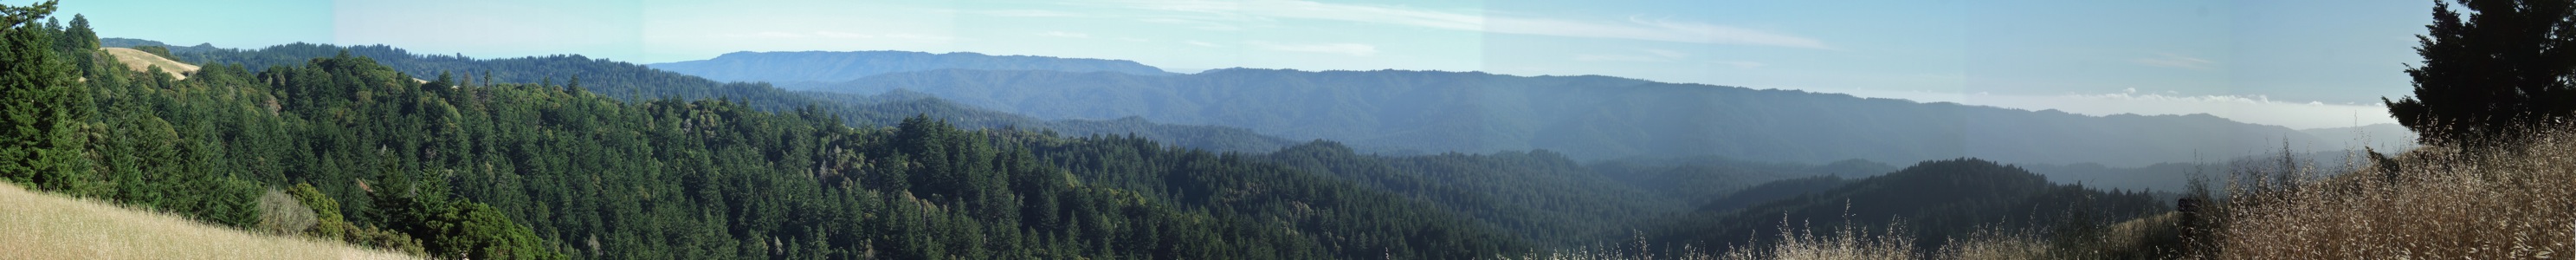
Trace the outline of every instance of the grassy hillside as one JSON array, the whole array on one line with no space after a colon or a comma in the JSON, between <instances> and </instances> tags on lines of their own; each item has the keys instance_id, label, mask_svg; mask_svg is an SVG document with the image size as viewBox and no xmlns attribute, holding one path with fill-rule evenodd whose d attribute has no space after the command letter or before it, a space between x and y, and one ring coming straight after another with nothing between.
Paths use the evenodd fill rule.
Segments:
<instances>
[{"instance_id":1,"label":"grassy hillside","mask_svg":"<svg viewBox=\"0 0 2576 260\"><path fill-rule=\"evenodd\" d=\"M205 224L174 215L120 207L97 201L29 191L0 181L0 210L0 228L0 259L143 259L181 256L206 259L411 259L416 257L305 238L257 234L247 231Z\"/></svg>"},{"instance_id":2,"label":"grassy hillside","mask_svg":"<svg viewBox=\"0 0 2576 260\"><path fill-rule=\"evenodd\" d=\"M130 69L139 72L148 72L149 68L156 67L169 74L175 79L185 79L187 74L200 70L199 66L184 63L143 51L134 49L109 47L101 49L111 55Z\"/></svg>"},{"instance_id":3,"label":"grassy hillside","mask_svg":"<svg viewBox=\"0 0 2576 260\"><path fill-rule=\"evenodd\" d=\"M2477 146L2428 146L2342 173L2323 167L2286 162L2275 167L2238 170L2226 184L2226 203L2214 214L2216 255L2228 259L2515 259L2562 258L2576 251L2576 131L2563 127L2501 145Z\"/></svg>"}]
</instances>

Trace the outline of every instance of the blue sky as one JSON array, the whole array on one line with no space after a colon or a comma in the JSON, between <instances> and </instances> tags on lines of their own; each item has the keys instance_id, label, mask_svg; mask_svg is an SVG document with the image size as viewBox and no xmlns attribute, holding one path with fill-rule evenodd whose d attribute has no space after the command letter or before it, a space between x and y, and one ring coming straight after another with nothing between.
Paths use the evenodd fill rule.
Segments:
<instances>
[{"instance_id":1,"label":"blue sky","mask_svg":"<svg viewBox=\"0 0 2576 260\"><path fill-rule=\"evenodd\" d=\"M303 0L199 1L86 0L65 3L62 13L88 14L103 36L151 39L177 44L211 43L223 47L256 47L294 42L392 45L420 52L490 57L572 54L642 63L704 59L732 51L895 50L1125 59L1176 70L1240 67L1316 70L1468 70L1521 75L1605 75L1673 82L1803 90L2093 114L2214 114L2242 121L2307 128L2390 122L2376 99L2407 94L2403 65L2419 61L2410 50L2429 17L2429 0L2295 1L1425 1L1369 2L1321 0L889 1L325 1Z\"/></svg>"}]
</instances>

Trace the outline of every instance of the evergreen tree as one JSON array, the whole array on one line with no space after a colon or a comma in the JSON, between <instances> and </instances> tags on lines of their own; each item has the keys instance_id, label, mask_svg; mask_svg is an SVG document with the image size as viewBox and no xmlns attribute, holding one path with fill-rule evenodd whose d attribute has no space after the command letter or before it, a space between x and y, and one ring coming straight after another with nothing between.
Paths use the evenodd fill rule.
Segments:
<instances>
[{"instance_id":1,"label":"evergreen tree","mask_svg":"<svg viewBox=\"0 0 2576 260\"><path fill-rule=\"evenodd\" d=\"M34 22L56 10L54 1L24 6L0 6L0 37L7 38L0 42L0 119L0 155L0 179L48 190L78 194L90 194L88 177L92 171L83 150L87 143L84 128L91 99L70 66L61 61L53 49L45 27Z\"/></svg>"},{"instance_id":2,"label":"evergreen tree","mask_svg":"<svg viewBox=\"0 0 2576 260\"><path fill-rule=\"evenodd\" d=\"M2400 123L2434 142L2462 142L2500 135L2576 116L2576 67L2576 35L2576 5L2576 0L2455 0L2467 11L2455 10L2450 3L2437 2L2433 10L2434 23L2426 26L2428 34L2417 36L2421 45L2415 49L2424 60L2422 65L2405 70L2414 80L2413 96L2391 101L2383 100Z\"/></svg>"}]
</instances>

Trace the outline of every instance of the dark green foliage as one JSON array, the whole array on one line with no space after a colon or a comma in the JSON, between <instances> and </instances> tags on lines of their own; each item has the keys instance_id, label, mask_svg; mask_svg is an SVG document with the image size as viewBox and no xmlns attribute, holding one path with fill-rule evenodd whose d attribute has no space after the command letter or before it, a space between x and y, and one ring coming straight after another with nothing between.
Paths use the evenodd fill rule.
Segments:
<instances>
[{"instance_id":1,"label":"dark green foliage","mask_svg":"<svg viewBox=\"0 0 2576 260\"><path fill-rule=\"evenodd\" d=\"M1768 185L1781 180L1822 176L1835 176L1853 178L1876 175L1898 170L1894 166L1863 160L1848 160L1822 165L1741 161L1727 158L1702 156L1671 158L1635 158L1598 162L1588 166L1591 170L1609 178L1668 197L1679 199L1686 205L1709 205L1714 200L1730 200L1748 203L1765 202L1779 198L1766 196L1762 199L1736 198L1739 191L1758 184ZM1748 195L1770 193L1752 193Z\"/></svg>"},{"instance_id":2,"label":"dark green foliage","mask_svg":"<svg viewBox=\"0 0 2576 260\"><path fill-rule=\"evenodd\" d=\"M156 45L152 46L137 46L132 48L134 49L159 56L165 58L171 58L175 57L166 46L161 46Z\"/></svg>"},{"instance_id":3,"label":"dark green foliage","mask_svg":"<svg viewBox=\"0 0 2576 260\"><path fill-rule=\"evenodd\" d=\"M2427 33L2417 36L2421 45L2415 49L2425 59L2421 65L2405 70L2414 80L2413 96L2391 101L2383 100L2401 124L2435 142L2477 142L2484 138L2528 130L2541 126L2554 126L2576 114L2576 84L2576 50L2576 0L2456 0L2464 10L2455 9L2448 3L2437 1Z\"/></svg>"},{"instance_id":4,"label":"dark green foliage","mask_svg":"<svg viewBox=\"0 0 2576 260\"><path fill-rule=\"evenodd\" d=\"M1725 212L1757 204L1792 198L1835 188L1847 183L1845 179L1834 176L1817 176L1812 177L1782 180L1764 183L1721 196L1702 204L1697 207L1697 211L1714 212Z\"/></svg>"},{"instance_id":5,"label":"dark green foliage","mask_svg":"<svg viewBox=\"0 0 2576 260\"><path fill-rule=\"evenodd\" d=\"M1614 181L1592 172L1561 155L1546 151L1510 152L1482 155L1452 153L1422 156L1389 157L1358 154L1338 143L1318 141L1274 152L1263 158L1269 161L1335 177L1375 189L1426 202L1504 229L1518 232L1520 236L1555 246L1576 246L1627 234L1631 224L1656 216L1679 212L1687 208L1680 200Z\"/></svg>"},{"instance_id":6,"label":"dark green foliage","mask_svg":"<svg viewBox=\"0 0 2576 260\"><path fill-rule=\"evenodd\" d=\"M66 63L55 49L52 36L61 33L34 21L49 15L56 8L53 0L28 6L0 6L0 37L5 37L0 43L0 179L33 188L89 196L99 193L89 159L83 152L94 127L87 122L93 109L88 92L84 91L75 68Z\"/></svg>"}]
</instances>

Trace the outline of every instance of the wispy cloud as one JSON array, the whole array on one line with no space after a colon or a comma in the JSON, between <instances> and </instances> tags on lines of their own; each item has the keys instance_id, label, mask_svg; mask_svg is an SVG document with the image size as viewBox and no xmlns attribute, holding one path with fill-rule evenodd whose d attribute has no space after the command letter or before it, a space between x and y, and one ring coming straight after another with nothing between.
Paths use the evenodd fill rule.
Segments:
<instances>
[{"instance_id":1,"label":"wispy cloud","mask_svg":"<svg viewBox=\"0 0 2576 260\"><path fill-rule=\"evenodd\" d=\"M1218 47L1218 44L1201 41L1193 40L1189 40L1182 43L1203 47Z\"/></svg>"},{"instance_id":2,"label":"wispy cloud","mask_svg":"<svg viewBox=\"0 0 2576 260\"><path fill-rule=\"evenodd\" d=\"M1642 51L1658 56L1669 58L1680 58L1690 56L1686 53L1677 51L1658 49L1642 49Z\"/></svg>"},{"instance_id":3,"label":"wispy cloud","mask_svg":"<svg viewBox=\"0 0 2576 260\"><path fill-rule=\"evenodd\" d=\"M1013 9L1015 10L1002 10L980 11L974 13L991 16L1012 17L1093 17L1093 15L1069 12L1046 10Z\"/></svg>"},{"instance_id":4,"label":"wispy cloud","mask_svg":"<svg viewBox=\"0 0 2576 260\"><path fill-rule=\"evenodd\" d=\"M1277 19L1303 19L1377 23L1463 31L1590 38L1625 39L1693 43L1749 45L1817 49L1834 49L1818 39L1754 29L1686 21L1632 17L1623 20L1591 21L1487 15L1476 11L1433 10L1408 7L1327 3L1293 0L1216 1L1212 0L1123 0L1111 3L1119 7L1177 13L1182 15L1158 15L1138 19L1149 22L1187 24L1198 28L1239 29L1233 24L1275 24Z\"/></svg>"},{"instance_id":5,"label":"wispy cloud","mask_svg":"<svg viewBox=\"0 0 2576 260\"><path fill-rule=\"evenodd\" d=\"M1246 43L1250 46L1261 49L1276 51L1317 53L1338 54L1354 56L1373 56L1377 51L1375 46L1365 44L1349 43L1299 44L1287 44L1255 41Z\"/></svg>"},{"instance_id":6,"label":"wispy cloud","mask_svg":"<svg viewBox=\"0 0 2576 260\"><path fill-rule=\"evenodd\" d=\"M1577 61L1598 62L1668 62L1689 56L1687 53L1676 51L1657 49L1638 49L1638 53L1583 54L1574 55L1573 59Z\"/></svg>"},{"instance_id":7,"label":"wispy cloud","mask_svg":"<svg viewBox=\"0 0 2576 260\"><path fill-rule=\"evenodd\" d=\"M1047 32L1037 34L1037 35L1053 37L1072 38L1091 38L1091 36L1087 34L1083 33L1068 32L1058 31L1049 31Z\"/></svg>"},{"instance_id":8,"label":"wispy cloud","mask_svg":"<svg viewBox=\"0 0 2576 260\"><path fill-rule=\"evenodd\" d=\"M1654 62L1663 63L1687 61L1691 54L1686 52L1648 48L1646 49L1638 49L1636 53L1581 54L1573 55L1572 59L1576 61L1593 62ZM1746 69L1762 67L1769 65L1761 62L1730 60L1711 60L1698 63L1704 65L1730 67L1741 69Z\"/></svg>"},{"instance_id":9,"label":"wispy cloud","mask_svg":"<svg viewBox=\"0 0 2576 260\"><path fill-rule=\"evenodd\" d=\"M2199 70L2207 70L2212 68L2217 65L2215 61L2200 58L2169 53L2161 53L2154 57L2140 58L2132 61L2142 65L2160 67L2177 68Z\"/></svg>"},{"instance_id":10,"label":"wispy cloud","mask_svg":"<svg viewBox=\"0 0 2576 260\"><path fill-rule=\"evenodd\" d=\"M1661 57L1641 55L1617 54L1576 54L1572 59L1577 61L1598 62L1658 62L1669 61Z\"/></svg>"},{"instance_id":11,"label":"wispy cloud","mask_svg":"<svg viewBox=\"0 0 2576 260\"><path fill-rule=\"evenodd\" d=\"M876 39L914 41L945 41L956 40L955 37L925 34L907 33L893 33L877 34L831 31L789 32L774 31L763 31L759 32L715 34L710 36L720 38L780 39Z\"/></svg>"}]
</instances>

